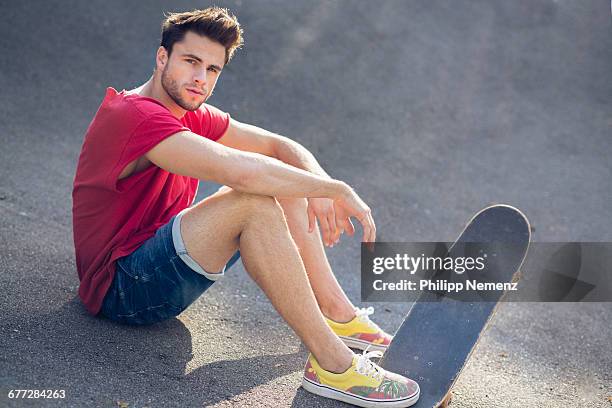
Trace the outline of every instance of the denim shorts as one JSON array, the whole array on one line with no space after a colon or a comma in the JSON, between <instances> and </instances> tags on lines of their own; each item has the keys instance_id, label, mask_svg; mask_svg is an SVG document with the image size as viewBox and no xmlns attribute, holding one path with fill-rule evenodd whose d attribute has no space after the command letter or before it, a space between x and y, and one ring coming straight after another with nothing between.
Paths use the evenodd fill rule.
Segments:
<instances>
[{"instance_id":1,"label":"denim shorts","mask_svg":"<svg viewBox=\"0 0 612 408\"><path fill-rule=\"evenodd\" d=\"M190 257L185 248L180 231L180 221L184 210L157 230L154 236L146 241L130 255L117 259L115 276L102 304L101 315L119 323L133 325L147 325L162 321L179 315L232 266L241 257L238 250L228 262L221 273L208 273Z\"/></svg>"}]
</instances>

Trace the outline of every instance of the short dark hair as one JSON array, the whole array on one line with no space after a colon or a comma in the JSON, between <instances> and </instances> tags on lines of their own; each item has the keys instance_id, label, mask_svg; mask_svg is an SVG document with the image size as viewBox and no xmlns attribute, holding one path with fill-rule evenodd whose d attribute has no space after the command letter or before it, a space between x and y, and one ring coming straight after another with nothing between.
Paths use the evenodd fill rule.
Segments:
<instances>
[{"instance_id":1,"label":"short dark hair","mask_svg":"<svg viewBox=\"0 0 612 408\"><path fill-rule=\"evenodd\" d=\"M162 36L160 45L164 47L170 56L174 43L182 41L189 30L219 43L225 47L225 62L227 65L236 50L243 45L243 33L237 18L226 9L214 6L204 9L178 13L171 13L165 14L166 18L162 24Z\"/></svg>"}]
</instances>

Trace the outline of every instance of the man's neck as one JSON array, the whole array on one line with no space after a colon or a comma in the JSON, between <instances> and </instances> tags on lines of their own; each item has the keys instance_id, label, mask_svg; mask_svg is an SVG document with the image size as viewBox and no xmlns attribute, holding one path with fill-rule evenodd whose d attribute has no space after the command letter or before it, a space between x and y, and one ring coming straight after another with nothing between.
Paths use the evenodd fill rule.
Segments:
<instances>
[{"instance_id":1,"label":"man's neck","mask_svg":"<svg viewBox=\"0 0 612 408\"><path fill-rule=\"evenodd\" d=\"M186 111L177 105L174 101L163 88L161 84L161 80L154 75L149 80L140 86L128 92L130 93L137 94L141 96L155 99L162 103L174 116L180 119L185 115Z\"/></svg>"}]
</instances>

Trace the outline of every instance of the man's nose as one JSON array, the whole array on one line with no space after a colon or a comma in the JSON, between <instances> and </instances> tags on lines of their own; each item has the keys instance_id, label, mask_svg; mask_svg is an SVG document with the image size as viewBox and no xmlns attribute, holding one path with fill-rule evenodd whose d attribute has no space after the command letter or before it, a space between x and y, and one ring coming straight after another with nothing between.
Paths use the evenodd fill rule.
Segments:
<instances>
[{"instance_id":1,"label":"man's nose","mask_svg":"<svg viewBox=\"0 0 612 408\"><path fill-rule=\"evenodd\" d=\"M206 70L198 70L194 75L194 80L197 84L202 85L204 85L206 82Z\"/></svg>"}]
</instances>

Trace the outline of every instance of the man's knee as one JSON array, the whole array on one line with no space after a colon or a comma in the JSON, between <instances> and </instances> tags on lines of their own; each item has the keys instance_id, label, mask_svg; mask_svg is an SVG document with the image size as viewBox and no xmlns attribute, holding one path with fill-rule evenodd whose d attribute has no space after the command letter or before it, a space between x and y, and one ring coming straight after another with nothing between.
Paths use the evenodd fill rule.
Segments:
<instances>
[{"instance_id":1,"label":"man's knee","mask_svg":"<svg viewBox=\"0 0 612 408\"><path fill-rule=\"evenodd\" d=\"M276 213L280 210L286 212L302 212L306 211L308 203L306 198L285 198L277 199L273 197L248 193L240 192L229 187L225 186L218 192L231 197L232 201L239 203L244 206L252 208L256 210L261 210Z\"/></svg>"},{"instance_id":2,"label":"man's knee","mask_svg":"<svg viewBox=\"0 0 612 408\"><path fill-rule=\"evenodd\" d=\"M255 217L265 217L269 216L274 217L283 217L283 211L278 201L274 197L245 193L238 193L238 199L246 210Z\"/></svg>"},{"instance_id":3,"label":"man's knee","mask_svg":"<svg viewBox=\"0 0 612 408\"><path fill-rule=\"evenodd\" d=\"M221 215L231 217L231 221L239 224L247 220L256 216L260 217L266 214L280 215L282 218L282 210L276 199L272 197L240 192L228 187L220 188L216 193L194 205L189 211L190 217L186 218L198 218L201 216L205 221L212 217L217 217Z\"/></svg>"},{"instance_id":4,"label":"man's knee","mask_svg":"<svg viewBox=\"0 0 612 408\"><path fill-rule=\"evenodd\" d=\"M303 198L285 198L281 199L278 199L278 201L285 213L288 218L295 215L302 215L306 214L308 203L307 199Z\"/></svg>"},{"instance_id":5,"label":"man's knee","mask_svg":"<svg viewBox=\"0 0 612 408\"><path fill-rule=\"evenodd\" d=\"M289 208L306 209L308 203L306 198L281 198L277 200L281 205L284 208Z\"/></svg>"}]
</instances>

